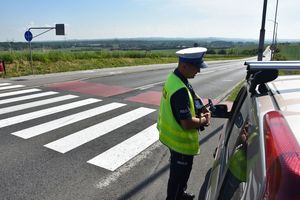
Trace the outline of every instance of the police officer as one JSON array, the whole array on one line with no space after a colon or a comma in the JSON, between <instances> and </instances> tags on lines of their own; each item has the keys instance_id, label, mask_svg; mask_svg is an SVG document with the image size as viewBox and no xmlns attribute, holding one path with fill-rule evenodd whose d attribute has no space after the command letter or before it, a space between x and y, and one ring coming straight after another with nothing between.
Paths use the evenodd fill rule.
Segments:
<instances>
[{"instance_id":1,"label":"police officer","mask_svg":"<svg viewBox=\"0 0 300 200\"><path fill-rule=\"evenodd\" d=\"M211 116L208 110L197 115L196 112L195 106L202 102L196 94L188 81L189 78L194 78L197 73L199 73L201 68L204 68L208 66L203 62L203 57L207 49L199 47L194 47L181 50L176 52L179 57L179 61L178 66L175 71L169 74L163 88L157 127L159 131L159 140L170 149L170 172L167 193L167 200L188 199L193 199L195 195L186 192L187 184L192 167L194 155L197 155L200 151L198 137L198 128L209 125Z\"/></svg>"}]
</instances>

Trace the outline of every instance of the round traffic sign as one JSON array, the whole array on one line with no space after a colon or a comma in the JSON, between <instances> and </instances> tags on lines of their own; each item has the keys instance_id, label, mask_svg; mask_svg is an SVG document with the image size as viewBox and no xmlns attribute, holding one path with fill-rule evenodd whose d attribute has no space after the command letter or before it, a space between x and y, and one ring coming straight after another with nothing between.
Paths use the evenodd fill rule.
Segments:
<instances>
[{"instance_id":1,"label":"round traffic sign","mask_svg":"<svg viewBox=\"0 0 300 200\"><path fill-rule=\"evenodd\" d=\"M25 39L29 42L33 39L33 36L31 32L30 31L26 31L24 35Z\"/></svg>"}]
</instances>

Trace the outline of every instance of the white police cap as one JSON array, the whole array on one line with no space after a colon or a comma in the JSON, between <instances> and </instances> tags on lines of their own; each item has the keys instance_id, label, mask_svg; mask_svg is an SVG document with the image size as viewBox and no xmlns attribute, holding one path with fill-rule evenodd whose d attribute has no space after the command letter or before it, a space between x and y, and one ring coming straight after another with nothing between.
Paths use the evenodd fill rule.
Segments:
<instances>
[{"instance_id":1,"label":"white police cap","mask_svg":"<svg viewBox=\"0 0 300 200\"><path fill-rule=\"evenodd\" d=\"M194 47L192 48L188 48L177 51L176 53L179 57L179 61L182 62L186 63L190 63L197 66L197 67L201 68L205 68L208 66L204 63L203 58L203 57L207 49L202 47Z\"/></svg>"}]
</instances>

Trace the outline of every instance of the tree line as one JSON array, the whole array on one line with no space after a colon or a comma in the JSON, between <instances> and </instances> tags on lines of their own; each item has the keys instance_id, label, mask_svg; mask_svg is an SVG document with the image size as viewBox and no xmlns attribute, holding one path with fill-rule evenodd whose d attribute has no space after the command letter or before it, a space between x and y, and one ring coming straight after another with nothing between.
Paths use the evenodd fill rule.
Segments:
<instances>
[{"instance_id":1,"label":"tree line","mask_svg":"<svg viewBox=\"0 0 300 200\"><path fill-rule=\"evenodd\" d=\"M31 45L32 49L45 49L49 50L66 49L73 51L104 50L102 49L111 50L154 50L177 49L181 49L186 47L201 46L205 47L209 49L208 53L215 54L224 54L228 53L227 49L234 48L241 48L246 47L257 46L255 42L239 41L236 42L232 41L215 40L207 39L164 39L151 38L147 39L117 39L95 40L77 40L42 42L32 42ZM0 42L0 50L5 51L24 50L28 49L28 42Z\"/></svg>"}]
</instances>

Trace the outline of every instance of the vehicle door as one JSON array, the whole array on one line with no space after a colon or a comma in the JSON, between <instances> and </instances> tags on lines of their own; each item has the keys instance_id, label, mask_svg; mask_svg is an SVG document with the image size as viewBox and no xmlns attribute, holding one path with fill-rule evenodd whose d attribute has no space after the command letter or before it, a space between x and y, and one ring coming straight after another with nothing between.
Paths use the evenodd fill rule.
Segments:
<instances>
[{"instance_id":1,"label":"vehicle door","mask_svg":"<svg viewBox=\"0 0 300 200\"><path fill-rule=\"evenodd\" d=\"M247 90L245 86L240 89L240 90L233 104L232 108L230 112L230 116L227 122L225 130L221 135L216 155L215 156L215 161L211 170L211 174L209 186L207 192L207 199L217 199L227 171L228 169L227 165L228 159L232 153L236 142L243 125L245 124L245 121L248 117L248 104L245 100L247 96Z\"/></svg>"},{"instance_id":2,"label":"vehicle door","mask_svg":"<svg viewBox=\"0 0 300 200\"><path fill-rule=\"evenodd\" d=\"M227 127L225 134L223 153L222 164L220 167L220 176L218 190L217 194L220 194L220 192L225 185L228 184L228 180L229 166L229 160L233 155L236 151L246 147L246 143L242 142L241 136L245 136L245 132L248 126L252 122L249 122L250 112L250 100L248 94L247 87L242 87L236 100L234 103L231 113L231 116L228 122ZM234 194L233 199L240 199L243 193L243 187L238 187L237 191ZM244 150L245 156L245 161L247 157L246 154L246 150ZM246 166L242 169L246 170ZM244 163L245 165L248 163Z\"/></svg>"}]
</instances>

